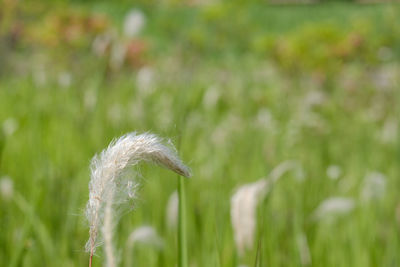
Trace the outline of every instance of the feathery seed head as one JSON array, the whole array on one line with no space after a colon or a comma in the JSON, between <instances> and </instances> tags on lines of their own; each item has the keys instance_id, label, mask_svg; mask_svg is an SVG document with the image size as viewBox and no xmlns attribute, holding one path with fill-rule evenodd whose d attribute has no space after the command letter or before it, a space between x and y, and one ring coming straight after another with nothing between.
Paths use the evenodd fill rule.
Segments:
<instances>
[{"instance_id":1,"label":"feathery seed head","mask_svg":"<svg viewBox=\"0 0 400 267\"><path fill-rule=\"evenodd\" d=\"M103 150L99 155L94 156L91 162L91 179L89 185L89 199L86 209L86 216L90 224L90 238L86 245L87 251L94 252L95 247L99 246L99 232L102 231L104 239L112 230L111 215L113 210L112 206L117 195L119 200L118 203L125 202L135 196L135 189L138 185L138 183L124 175L128 167L137 164L141 161L151 162L162 166L186 177L190 177L191 173L189 168L183 164L176 154L174 150L162 144L162 139L153 134L146 133L138 135L134 132L125 135L111 142L107 149Z\"/></svg>"}]
</instances>

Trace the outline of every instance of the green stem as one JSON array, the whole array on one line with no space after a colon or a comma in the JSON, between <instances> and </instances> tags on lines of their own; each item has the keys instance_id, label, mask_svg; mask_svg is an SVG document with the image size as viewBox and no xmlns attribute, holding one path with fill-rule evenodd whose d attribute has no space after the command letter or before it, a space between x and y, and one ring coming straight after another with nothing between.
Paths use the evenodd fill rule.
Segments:
<instances>
[{"instance_id":1,"label":"green stem","mask_svg":"<svg viewBox=\"0 0 400 267\"><path fill-rule=\"evenodd\" d=\"M188 266L187 255L187 242L186 231L187 227L186 220L186 206L185 183L185 177L179 176L178 179L178 184L179 206L178 229L178 267L186 267Z\"/></svg>"}]
</instances>

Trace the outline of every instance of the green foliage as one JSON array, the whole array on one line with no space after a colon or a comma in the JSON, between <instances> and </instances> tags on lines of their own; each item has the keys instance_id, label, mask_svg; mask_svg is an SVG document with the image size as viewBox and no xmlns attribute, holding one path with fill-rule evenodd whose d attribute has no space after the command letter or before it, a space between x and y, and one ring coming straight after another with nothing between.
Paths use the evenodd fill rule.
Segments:
<instances>
[{"instance_id":1,"label":"green foliage","mask_svg":"<svg viewBox=\"0 0 400 267\"><path fill-rule=\"evenodd\" d=\"M132 39L122 35L121 24L130 4L98 3L75 3L70 6L63 4L17 6L2 27L0 50L2 58L0 82L0 176L8 175L14 183L14 197L8 201L0 196L0 263L5 266L86 266L88 258L83 248L88 236L88 228L82 215L88 196L89 160L116 136L133 131L152 131L179 144L180 157L192 167L194 176L185 183L188 266L299 266L303 265L299 240L306 235L313 266L400 266L399 209L399 174L400 147L398 115L400 111L399 78L400 25L398 21L399 8L394 5L359 6L346 4L301 6L265 6L254 4L236 6L225 3L216 5L142 8L147 21L143 31ZM123 266L132 259L135 266L175 266L178 262L177 229L167 228L166 203L177 187L170 172L143 164L140 168L143 185L136 208L123 217L116 231ZM295 160L302 166L301 171L285 174L258 208L258 226L254 246L241 256L236 250L230 219L230 198L237 187L266 176L276 165L287 160ZM355 209L332 223L313 220L312 214L321 201L334 196L346 196L356 201ZM144 224L154 226L165 242L164 249L138 246L129 251L125 245L131 230ZM386 191L382 197L369 202L363 200L364 177L374 170L386 176ZM113 39L100 54L93 51L94 38L113 31ZM118 45L129 48L120 65L112 63L112 48ZM338 165L343 173L336 179L327 178L327 167ZM94 258L95 266L102 266L102 251ZM23 30L16 35L11 25L18 25ZM71 26L77 39L67 39ZM151 84L146 84L146 75L150 75Z\"/></svg>"}]
</instances>

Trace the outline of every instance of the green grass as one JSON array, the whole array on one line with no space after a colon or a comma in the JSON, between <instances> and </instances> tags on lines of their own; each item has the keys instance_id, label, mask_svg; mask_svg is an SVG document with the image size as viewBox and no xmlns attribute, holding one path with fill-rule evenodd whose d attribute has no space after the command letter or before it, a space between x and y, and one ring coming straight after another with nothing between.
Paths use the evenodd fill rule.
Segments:
<instances>
[{"instance_id":1,"label":"green grass","mask_svg":"<svg viewBox=\"0 0 400 267\"><path fill-rule=\"evenodd\" d=\"M386 143L381 138L386 125L393 123L399 129L400 99L398 78L385 90L380 90L373 75L380 71L400 73L397 56L388 61L365 60L365 55L376 55L375 47L384 42L394 51L400 47L393 34L371 30L366 33L367 50L340 64L339 71L326 67L332 61L322 62L319 69L296 71L285 69L266 52L254 49L250 43L259 37L296 39L306 27L330 24L345 32L356 29L359 22L389 30L391 25L389 6L337 5L249 7L249 13L232 6L180 8L182 9L144 8L150 19L142 36L151 45L145 61L156 73L155 91L149 93L139 89L136 82L137 71L129 68L105 76L106 69L104 60L94 57L87 46L77 52L71 48L41 50L20 48L14 52L9 69L5 69L0 77L0 122L13 117L19 126L11 136L0 136L0 176L9 175L14 181L14 198L8 201L0 198L0 261L3 266L85 266L89 260L84 245L88 237L88 228L84 216L85 204L88 198L89 162L92 156L102 150L113 138L132 131L150 131L171 139L178 147L180 156L193 169L193 178L183 181L168 171L143 164L139 167L143 186L135 209L122 217L115 234L123 267L127 257L132 257L135 266L173 266L187 260L187 266L301 266L298 238L303 234L307 236L313 266L400 266L399 205L400 145L398 133ZM299 173L288 171L258 208L258 229L253 248L240 257L236 250L230 220L230 198L237 187L266 176L275 166L286 160L295 160L301 163L304 179L298 180ZM322 201L334 195L355 198L355 210L331 224L312 221L311 214ZM186 242L183 233L168 229L165 216L167 199L177 188L178 182L186 199L185 220ZM154 226L166 243L162 251L140 245L128 253L124 246L130 231L144 224ZM365 174L375 170L386 175L386 192L381 199L366 203L361 198ZM101 10L111 15L118 25L127 9L117 4L86 5L82 10ZM307 107L307 96L314 91L322 91L326 99L322 103ZM325 171L331 164L340 166L343 174L338 180L329 180ZM65 71L72 75L71 87L64 88L58 84L58 74ZM42 85L35 81L35 74L42 68L46 71L47 82ZM94 266L102 266L103 255L100 249L94 260ZM93 106L86 103L92 94L97 99ZM329 79L321 82L319 74L330 73ZM271 120L262 116L266 112L271 115ZM234 22L230 12L239 18Z\"/></svg>"}]
</instances>

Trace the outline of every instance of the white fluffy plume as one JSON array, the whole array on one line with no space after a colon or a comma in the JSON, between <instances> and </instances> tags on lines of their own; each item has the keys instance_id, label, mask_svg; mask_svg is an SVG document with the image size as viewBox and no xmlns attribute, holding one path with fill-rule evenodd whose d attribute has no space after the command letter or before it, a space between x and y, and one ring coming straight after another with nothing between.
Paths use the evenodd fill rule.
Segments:
<instances>
[{"instance_id":1,"label":"white fluffy plume","mask_svg":"<svg viewBox=\"0 0 400 267\"><path fill-rule=\"evenodd\" d=\"M162 144L162 139L152 134L147 133L138 135L134 132L125 135L111 142L108 148L102 151L100 155L94 156L91 162L91 177L89 185L89 199L86 209L86 216L90 225L90 236L86 245L86 249L92 257L96 247L101 244L103 237L107 262L106 266L112 267L117 265L114 256L112 244L112 230L115 216L114 207L115 204L120 204L135 197L135 189L138 185L137 181L124 175L129 166L136 165L141 161L145 161L155 163L186 177L191 177L190 169L184 165L173 150Z\"/></svg>"},{"instance_id":2,"label":"white fluffy plume","mask_svg":"<svg viewBox=\"0 0 400 267\"><path fill-rule=\"evenodd\" d=\"M274 184L287 172L301 166L295 161L289 161L291 160L283 162L274 168L266 178L262 178L255 182L243 185L231 196L231 221L233 229L236 246L240 255L243 255L246 249L252 248L254 241L254 235L256 228L257 206L261 199L263 199L269 192Z\"/></svg>"},{"instance_id":3,"label":"white fluffy plume","mask_svg":"<svg viewBox=\"0 0 400 267\"><path fill-rule=\"evenodd\" d=\"M231 198L231 220L234 232L234 236L236 245L238 250L241 255L243 254L246 248L251 248L253 244L255 228L256 228L256 219L257 205L261 198L263 198L268 191L268 180L264 179L260 179L259 181L241 186L235 193Z\"/></svg>"}]
</instances>

